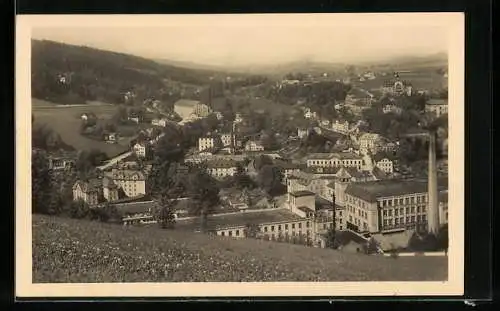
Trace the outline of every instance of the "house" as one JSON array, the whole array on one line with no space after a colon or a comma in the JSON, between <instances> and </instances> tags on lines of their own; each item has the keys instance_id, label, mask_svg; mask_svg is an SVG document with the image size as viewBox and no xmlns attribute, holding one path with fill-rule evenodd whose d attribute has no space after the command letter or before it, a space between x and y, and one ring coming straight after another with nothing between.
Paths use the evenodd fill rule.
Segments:
<instances>
[{"instance_id":1,"label":"house","mask_svg":"<svg viewBox=\"0 0 500 311\"><path fill-rule=\"evenodd\" d=\"M221 132L220 137L222 144L223 147L228 147L232 145L233 143L233 135L230 133L222 133Z\"/></svg>"},{"instance_id":2,"label":"house","mask_svg":"<svg viewBox=\"0 0 500 311\"><path fill-rule=\"evenodd\" d=\"M201 153L201 151L209 150L213 150L220 147L221 138L215 135L210 134L204 137L200 137L198 140L198 149Z\"/></svg>"},{"instance_id":3,"label":"house","mask_svg":"<svg viewBox=\"0 0 500 311\"><path fill-rule=\"evenodd\" d=\"M427 181L406 179L404 180L383 180L359 183L352 183L348 185L345 191L346 198L346 227L357 232L375 233L411 230L416 230L418 231L427 230L428 194ZM447 189L447 185L442 184L446 182L443 178L441 185L437 188L443 191Z\"/></svg>"},{"instance_id":4,"label":"house","mask_svg":"<svg viewBox=\"0 0 500 311\"><path fill-rule=\"evenodd\" d=\"M105 142L110 143L117 143L118 139L118 134L114 132L110 132L112 133L105 133L103 134L104 140Z\"/></svg>"},{"instance_id":5,"label":"house","mask_svg":"<svg viewBox=\"0 0 500 311\"><path fill-rule=\"evenodd\" d=\"M390 103L383 106L382 110L384 114L391 113L398 114L398 115L402 113L402 109L394 104Z\"/></svg>"},{"instance_id":6,"label":"house","mask_svg":"<svg viewBox=\"0 0 500 311\"><path fill-rule=\"evenodd\" d=\"M103 188L103 183L102 179L94 178L87 181L79 180L76 181L72 188L73 194L73 201L82 200L90 206L94 206L99 203Z\"/></svg>"},{"instance_id":7,"label":"house","mask_svg":"<svg viewBox=\"0 0 500 311\"><path fill-rule=\"evenodd\" d=\"M109 177L110 177L117 186L122 189L127 197L135 197L147 194L147 177L145 173L140 169L131 169L113 168Z\"/></svg>"},{"instance_id":8,"label":"house","mask_svg":"<svg viewBox=\"0 0 500 311\"><path fill-rule=\"evenodd\" d=\"M167 123L168 123L168 119L165 118L157 119L156 118L151 121L151 123L152 125L157 126L166 127Z\"/></svg>"},{"instance_id":9,"label":"house","mask_svg":"<svg viewBox=\"0 0 500 311\"><path fill-rule=\"evenodd\" d=\"M222 179L229 176L234 176L237 170L237 163L236 161L228 160L220 160L216 159L216 160L207 161L206 164L207 168L207 172L213 177L217 179Z\"/></svg>"},{"instance_id":10,"label":"house","mask_svg":"<svg viewBox=\"0 0 500 311\"><path fill-rule=\"evenodd\" d=\"M310 130L307 128L298 128L297 132L297 136L301 139L308 136L310 134Z\"/></svg>"},{"instance_id":11,"label":"house","mask_svg":"<svg viewBox=\"0 0 500 311\"><path fill-rule=\"evenodd\" d=\"M264 151L264 148L260 142L255 140L250 140L246 142L245 147L245 151Z\"/></svg>"},{"instance_id":12,"label":"house","mask_svg":"<svg viewBox=\"0 0 500 311\"><path fill-rule=\"evenodd\" d=\"M219 119L219 121L224 119L224 116L221 112L217 111L215 112L214 113L216 117L218 121Z\"/></svg>"},{"instance_id":13,"label":"house","mask_svg":"<svg viewBox=\"0 0 500 311\"><path fill-rule=\"evenodd\" d=\"M349 122L346 120L335 120L335 121L331 123L331 129L336 132L345 133L347 133L349 130Z\"/></svg>"},{"instance_id":14,"label":"house","mask_svg":"<svg viewBox=\"0 0 500 311\"><path fill-rule=\"evenodd\" d=\"M301 165L285 160L278 159L274 159L274 164L280 169L283 174L283 178L282 183L287 184L288 179L292 174L297 173L301 170Z\"/></svg>"},{"instance_id":15,"label":"house","mask_svg":"<svg viewBox=\"0 0 500 311\"><path fill-rule=\"evenodd\" d=\"M140 122L139 117L137 116L130 116L129 115L128 120L137 124Z\"/></svg>"},{"instance_id":16,"label":"house","mask_svg":"<svg viewBox=\"0 0 500 311\"><path fill-rule=\"evenodd\" d=\"M426 112L434 114L434 116L439 117L443 115L448 113L448 100L446 99L430 99L425 105L425 110Z\"/></svg>"},{"instance_id":17,"label":"house","mask_svg":"<svg viewBox=\"0 0 500 311\"><path fill-rule=\"evenodd\" d=\"M76 156L67 155L65 156L54 156L50 155L49 157L48 155L48 168L54 171L59 171L71 169L75 164L76 160Z\"/></svg>"},{"instance_id":18,"label":"house","mask_svg":"<svg viewBox=\"0 0 500 311\"><path fill-rule=\"evenodd\" d=\"M377 167L384 172L388 174L392 174L394 171L393 161L387 158L383 158L375 162L376 167Z\"/></svg>"},{"instance_id":19,"label":"house","mask_svg":"<svg viewBox=\"0 0 500 311\"><path fill-rule=\"evenodd\" d=\"M136 143L133 147L133 149L137 157L141 158L145 158L146 156L146 152L147 146L143 143Z\"/></svg>"},{"instance_id":20,"label":"house","mask_svg":"<svg viewBox=\"0 0 500 311\"><path fill-rule=\"evenodd\" d=\"M317 117L317 113L312 111L310 108L305 108L304 111L304 118L309 119L315 119Z\"/></svg>"},{"instance_id":21,"label":"house","mask_svg":"<svg viewBox=\"0 0 500 311\"><path fill-rule=\"evenodd\" d=\"M234 123L239 124L237 123L242 123L244 121L243 117L241 113L237 113L236 112L235 117Z\"/></svg>"}]
</instances>

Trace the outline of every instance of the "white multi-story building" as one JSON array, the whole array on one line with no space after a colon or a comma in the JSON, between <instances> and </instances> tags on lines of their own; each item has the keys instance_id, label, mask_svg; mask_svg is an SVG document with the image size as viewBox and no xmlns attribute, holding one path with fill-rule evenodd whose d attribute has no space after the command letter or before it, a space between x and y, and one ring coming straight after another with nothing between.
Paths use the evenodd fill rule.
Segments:
<instances>
[{"instance_id":1,"label":"white multi-story building","mask_svg":"<svg viewBox=\"0 0 500 311\"><path fill-rule=\"evenodd\" d=\"M147 190L147 185L146 174L140 170L130 169L112 169L110 176L109 176L118 187L122 189L127 197L136 197L141 195L145 195Z\"/></svg>"},{"instance_id":2,"label":"white multi-story building","mask_svg":"<svg viewBox=\"0 0 500 311\"><path fill-rule=\"evenodd\" d=\"M207 150L211 149L215 147L216 143L215 137L211 136L206 136L208 137L203 137L199 138L198 143L198 150L201 151Z\"/></svg>"},{"instance_id":3,"label":"white multi-story building","mask_svg":"<svg viewBox=\"0 0 500 311\"><path fill-rule=\"evenodd\" d=\"M345 120L335 120L335 121L331 123L331 129L336 132L345 133L347 133L349 130L349 122Z\"/></svg>"},{"instance_id":4,"label":"white multi-story building","mask_svg":"<svg viewBox=\"0 0 500 311\"><path fill-rule=\"evenodd\" d=\"M407 229L423 231L427 229L427 206L428 202L427 181L409 180L385 180L360 183L352 183L348 185L345 192L346 196L346 224L347 228L359 232L380 233L407 230ZM440 219L441 224L446 223L445 219ZM441 216L445 211L440 211ZM447 187L441 187L442 191Z\"/></svg>"},{"instance_id":5,"label":"white multi-story building","mask_svg":"<svg viewBox=\"0 0 500 311\"><path fill-rule=\"evenodd\" d=\"M301 139L308 136L310 132L311 131L307 128L298 128L297 132L297 136Z\"/></svg>"},{"instance_id":6,"label":"white multi-story building","mask_svg":"<svg viewBox=\"0 0 500 311\"><path fill-rule=\"evenodd\" d=\"M151 122L152 125L157 126L166 127L166 126L168 122L168 120L164 118L160 118L162 119L153 119Z\"/></svg>"},{"instance_id":7,"label":"white multi-story building","mask_svg":"<svg viewBox=\"0 0 500 311\"><path fill-rule=\"evenodd\" d=\"M393 161L387 158L382 158L384 159L381 159L376 162L376 166L384 172L388 174L392 174L394 171L394 166Z\"/></svg>"},{"instance_id":8,"label":"white multi-story building","mask_svg":"<svg viewBox=\"0 0 500 311\"><path fill-rule=\"evenodd\" d=\"M221 133L220 136L222 144L223 147L227 147L232 145L233 141L233 135L230 133Z\"/></svg>"},{"instance_id":9,"label":"white multi-story building","mask_svg":"<svg viewBox=\"0 0 500 311\"><path fill-rule=\"evenodd\" d=\"M213 177L217 179L222 179L229 176L234 176L237 170L237 164L235 161L223 160L211 160L213 161L208 161L206 162L207 168L207 172Z\"/></svg>"},{"instance_id":10,"label":"white multi-story building","mask_svg":"<svg viewBox=\"0 0 500 311\"><path fill-rule=\"evenodd\" d=\"M142 143L136 143L133 147L133 149L137 157L141 158L145 158L146 156L146 144Z\"/></svg>"}]
</instances>

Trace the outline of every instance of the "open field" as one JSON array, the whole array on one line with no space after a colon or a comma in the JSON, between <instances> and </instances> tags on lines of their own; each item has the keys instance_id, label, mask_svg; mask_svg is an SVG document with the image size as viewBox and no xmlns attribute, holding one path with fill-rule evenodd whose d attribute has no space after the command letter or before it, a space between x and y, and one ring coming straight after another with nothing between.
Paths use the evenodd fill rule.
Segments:
<instances>
[{"instance_id":1,"label":"open field","mask_svg":"<svg viewBox=\"0 0 500 311\"><path fill-rule=\"evenodd\" d=\"M397 281L417 281L443 280L447 279L447 257L409 257L393 258L343 253L336 250L308 248L302 246L253 240L238 240L174 230L170 231L162 230L157 227L125 227L109 224L37 215L33 215L33 283L56 282L165 282L198 281Z\"/></svg>"},{"instance_id":2,"label":"open field","mask_svg":"<svg viewBox=\"0 0 500 311\"><path fill-rule=\"evenodd\" d=\"M80 115L87 112L94 112L99 119L108 119L116 112L117 107L113 105L93 103L87 106L59 106L53 103L35 99L32 99L32 109L35 119L35 124L44 124L50 127L61 136L63 141L78 150L89 150L95 148L105 152L110 157L128 150L129 139L124 139L118 144L109 144L103 141L94 140L80 135Z\"/></svg>"}]
</instances>

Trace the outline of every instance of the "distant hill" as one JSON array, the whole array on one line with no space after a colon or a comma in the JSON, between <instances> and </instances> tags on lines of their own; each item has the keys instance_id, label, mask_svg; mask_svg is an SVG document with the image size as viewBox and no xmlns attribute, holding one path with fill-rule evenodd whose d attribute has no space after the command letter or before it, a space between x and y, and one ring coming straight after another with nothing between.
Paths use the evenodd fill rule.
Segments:
<instances>
[{"instance_id":1,"label":"distant hill","mask_svg":"<svg viewBox=\"0 0 500 311\"><path fill-rule=\"evenodd\" d=\"M131 55L101 50L82 46L78 46L43 40L32 40L32 97L59 103L80 103L90 100L97 100L105 102L115 103L121 101L125 92L132 91L144 97L161 97L161 89L165 87L165 80L201 86L208 84L214 72L200 69L188 69L159 63L155 61Z\"/></svg>"},{"instance_id":2,"label":"distant hill","mask_svg":"<svg viewBox=\"0 0 500 311\"><path fill-rule=\"evenodd\" d=\"M170 230L162 230L156 225L148 228L126 227L83 220L79 220L37 215L33 215L33 282L77 282L81 283L102 282L247 282L264 281L442 281L447 279L447 257L401 257L397 259L359 254L345 253L333 250L312 248L290 244L248 239L238 240L229 238L208 236L178 229Z\"/></svg>"}]
</instances>

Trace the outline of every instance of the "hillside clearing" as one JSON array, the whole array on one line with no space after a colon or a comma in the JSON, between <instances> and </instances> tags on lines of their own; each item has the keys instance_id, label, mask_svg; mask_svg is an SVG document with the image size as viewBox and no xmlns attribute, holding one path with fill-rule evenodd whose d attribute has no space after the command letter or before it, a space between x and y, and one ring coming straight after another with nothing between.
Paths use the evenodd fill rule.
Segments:
<instances>
[{"instance_id":1,"label":"hillside clearing","mask_svg":"<svg viewBox=\"0 0 500 311\"><path fill-rule=\"evenodd\" d=\"M33 215L33 283L58 282L165 282L294 281L427 281L445 280L447 276L447 257L416 257L392 258L343 253L334 250L310 248L302 246L254 240L234 240L227 238L191 233L180 230L167 231L154 227L144 228L125 227L109 224L37 215Z\"/></svg>"}]
</instances>

